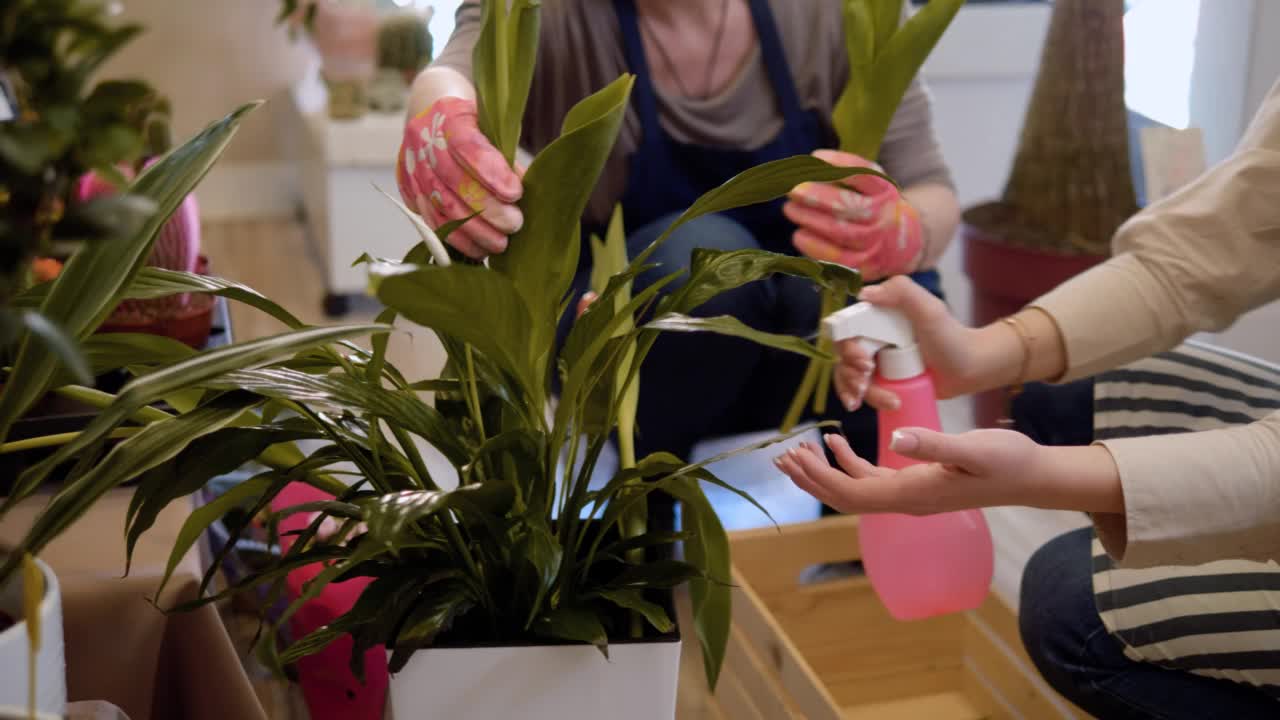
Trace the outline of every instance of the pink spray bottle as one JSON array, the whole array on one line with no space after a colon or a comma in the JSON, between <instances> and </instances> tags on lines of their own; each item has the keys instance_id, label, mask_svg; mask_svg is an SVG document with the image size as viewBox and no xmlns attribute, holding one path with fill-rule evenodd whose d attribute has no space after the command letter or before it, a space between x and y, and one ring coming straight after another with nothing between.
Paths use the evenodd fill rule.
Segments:
<instances>
[{"instance_id":1,"label":"pink spray bottle","mask_svg":"<svg viewBox=\"0 0 1280 720\"><path fill-rule=\"evenodd\" d=\"M973 609L982 604L988 594L993 574L993 546L989 529L980 510L969 510L918 517L898 514L868 514L860 518L859 535L863 564L871 584L890 614L897 620L912 620ZM823 334L837 341L854 338L877 359L877 384L894 392L902 401L898 411L879 411L879 465L899 470L917 462L889 450L893 432L906 426L941 431L934 381L925 367L910 322L900 312L860 302L823 319Z\"/></svg>"}]
</instances>

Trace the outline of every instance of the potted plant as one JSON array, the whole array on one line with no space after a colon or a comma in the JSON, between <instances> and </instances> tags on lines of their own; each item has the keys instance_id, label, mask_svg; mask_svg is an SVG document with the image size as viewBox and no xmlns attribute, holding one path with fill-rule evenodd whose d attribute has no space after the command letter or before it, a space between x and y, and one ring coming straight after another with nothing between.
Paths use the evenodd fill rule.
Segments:
<instances>
[{"instance_id":1,"label":"potted plant","mask_svg":"<svg viewBox=\"0 0 1280 720\"><path fill-rule=\"evenodd\" d=\"M117 343L109 364L133 368L140 374L116 396L95 396L103 410L93 424L19 479L19 498L57 468L72 463L71 474L23 542L22 551L37 552L111 487L139 478L127 534L131 546L168 503L202 487L210 478L256 460L263 471L192 514L171 557L171 569L210 524L225 516L237 534L292 482L309 484L335 499L282 508L267 524L304 512L316 517L268 567L199 603L282 583L292 570L322 562L323 568L283 614L270 618L258 650L273 667L282 667L349 634L357 672L369 648L386 645L394 673L392 701L397 718L420 717L465 697L467 717L495 717L485 702L518 685L526 717L544 717L592 702L613 717L654 717L673 712L676 669L668 591L688 582L708 678L714 685L728 640L729 564L726 535L699 484L728 485L705 469L664 453L627 461L603 488L587 485L597 460L615 430L630 428L632 386L657 333L705 331L731 334L813 357L826 357L802 339L757 332L730 318L692 318L689 311L724 291L778 272L807 277L824 289L856 294L859 275L846 267L762 252L698 252L680 289L658 295L685 273L677 270L633 297L629 284L667 236L616 272L600 271L601 297L579 319L558 355L554 334L579 257L579 218L622 124L633 79L626 75L579 103L566 117L563 135L536 156L525 174L525 224L506 253L480 266L455 255L415 216L423 241L401 261L369 258L372 291L387 308L374 324L306 327L284 309L241 285L151 268L139 272L126 296L145 296L159 288L218 292L266 311L291 326L280 335L201 352L173 345ZM487 3L476 59L482 128L513 161L536 53L538 7L529 1ZM807 155L759 166L705 195L674 223L782 196L801 181L832 181L871 169L835 168ZM407 378L385 358L391 324L402 318L435 330L449 356L440 378ZM275 640L298 609L332 582L367 583L349 613L281 651ZM680 534L645 528L644 498L658 488L685 502ZM454 680L433 673L445 667L519 668L522 675ZM422 455L424 443L440 454L450 469L433 471ZM601 694L640 678L643 696ZM528 685L542 666L566 668L543 685ZM321 440L319 447L303 456L291 442ZM561 378L559 397L549 412L553 372ZM104 438L126 436L105 455L98 449ZM175 413L144 407L164 397ZM329 537L317 537L326 520L339 526ZM682 559L658 552L681 542ZM347 340L372 335L368 350ZM629 670L631 654L647 669Z\"/></svg>"},{"instance_id":2,"label":"potted plant","mask_svg":"<svg viewBox=\"0 0 1280 720\"><path fill-rule=\"evenodd\" d=\"M980 325L1012 313L1069 278L1105 259L1115 230L1138 209L1130 167L1128 119L1124 96L1124 0L1058 0L1055 4L1038 74L1011 172L1002 198L967 209L962 230L966 271L973 285L973 322ZM1007 414L1007 394L998 391L977 398L978 425L988 427Z\"/></svg>"},{"instance_id":3,"label":"potted plant","mask_svg":"<svg viewBox=\"0 0 1280 720\"><path fill-rule=\"evenodd\" d=\"M240 112L161 160L131 184L124 181L121 171L167 143L167 104L144 82L94 79L98 67L139 33L139 26L114 24L101 4L82 0L20 0L5 9L5 22L0 29L0 112L6 120L0 123L0 350L6 370L0 390L0 456L51 443L47 437L11 441L16 425L56 389L68 396L97 396L102 393L87 386L69 390L68 382L91 383L96 370L108 364L112 339L90 337L121 300L151 250L160 227L221 152L239 122ZM20 552L0 552L11 567L25 562L32 570L0 584L0 609L8 618L0 632L0 652L6 672L0 687L0 706L26 707L31 693L41 710L60 714L65 700L58 584L50 569ZM90 172L128 185L123 192L90 199L77 196L76 183ZM28 643L38 638L31 660L36 684L27 687ZM70 256L65 268L35 262L36 257ZM13 603L15 597L28 598L27 613ZM7 506L34 487L4 500ZM10 660L21 651L21 665Z\"/></svg>"}]
</instances>

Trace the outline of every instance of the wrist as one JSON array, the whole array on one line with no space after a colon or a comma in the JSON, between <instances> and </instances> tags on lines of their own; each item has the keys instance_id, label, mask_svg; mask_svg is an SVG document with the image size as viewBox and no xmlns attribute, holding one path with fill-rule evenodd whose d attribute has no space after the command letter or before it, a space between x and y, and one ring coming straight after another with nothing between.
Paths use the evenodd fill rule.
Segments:
<instances>
[{"instance_id":1,"label":"wrist","mask_svg":"<svg viewBox=\"0 0 1280 720\"><path fill-rule=\"evenodd\" d=\"M1109 450L1103 444L1072 447L1038 446L1028 490L1032 496L1026 504L1047 509L1068 510L1105 514L1124 514L1123 491L1118 468Z\"/></svg>"}]
</instances>

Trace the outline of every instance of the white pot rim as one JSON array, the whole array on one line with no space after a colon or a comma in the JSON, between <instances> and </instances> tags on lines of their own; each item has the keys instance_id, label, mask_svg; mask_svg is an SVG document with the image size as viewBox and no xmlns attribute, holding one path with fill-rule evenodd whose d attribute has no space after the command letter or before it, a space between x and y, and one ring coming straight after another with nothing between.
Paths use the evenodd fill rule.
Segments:
<instances>
[{"instance_id":1,"label":"white pot rim","mask_svg":"<svg viewBox=\"0 0 1280 720\"><path fill-rule=\"evenodd\" d=\"M60 588L57 577L51 567L37 557L34 561L43 574L45 581L45 594L40 603L39 612L42 617L48 617L54 604L60 601ZM0 633L0 645L12 634L19 632L25 632L27 617L20 617L22 608L20 604L15 613L9 613L18 618L14 625ZM21 573L16 573L11 582L21 582ZM5 707L0 707L0 718L6 717L2 714L10 709ZM6 557L4 554L0 554L0 558Z\"/></svg>"}]
</instances>

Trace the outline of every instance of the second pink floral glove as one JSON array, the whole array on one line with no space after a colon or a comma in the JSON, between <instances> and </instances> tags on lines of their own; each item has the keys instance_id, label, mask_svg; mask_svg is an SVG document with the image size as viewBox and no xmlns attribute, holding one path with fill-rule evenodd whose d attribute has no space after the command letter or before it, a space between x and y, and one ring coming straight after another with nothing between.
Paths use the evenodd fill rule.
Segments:
<instances>
[{"instance_id":1,"label":"second pink floral glove","mask_svg":"<svg viewBox=\"0 0 1280 720\"><path fill-rule=\"evenodd\" d=\"M873 280L917 270L923 255L923 228L918 214L892 183L876 176L862 175L849 178L840 183L802 183L792 190L784 207L785 215L800 228L793 235L794 246L807 257L858 268L866 280ZM831 150L818 150L813 155L833 165L856 167L879 167L857 155Z\"/></svg>"},{"instance_id":2,"label":"second pink floral glove","mask_svg":"<svg viewBox=\"0 0 1280 720\"><path fill-rule=\"evenodd\" d=\"M407 122L397 162L397 180L404 203L422 215L431 227L436 228L448 222L479 214L448 237L448 242L459 251L475 259L506 251L508 235L517 232L523 224L523 214L515 204L522 196L521 177L507 163L504 157L479 130L475 102L457 97L443 97Z\"/></svg>"}]
</instances>

